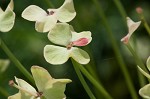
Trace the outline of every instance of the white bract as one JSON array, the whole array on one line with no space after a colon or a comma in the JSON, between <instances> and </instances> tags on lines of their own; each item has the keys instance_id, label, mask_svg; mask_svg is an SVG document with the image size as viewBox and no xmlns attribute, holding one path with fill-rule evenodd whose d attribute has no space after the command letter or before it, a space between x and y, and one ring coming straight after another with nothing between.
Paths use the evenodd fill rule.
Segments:
<instances>
[{"instance_id":1,"label":"white bract","mask_svg":"<svg viewBox=\"0 0 150 99\"><path fill-rule=\"evenodd\" d=\"M5 11L2 10L0 6L0 31L3 32L7 32L11 30L14 25L15 19L15 13L13 11L14 7L13 0L11 0L7 7Z\"/></svg>"},{"instance_id":2,"label":"white bract","mask_svg":"<svg viewBox=\"0 0 150 99\"><path fill-rule=\"evenodd\" d=\"M120 40L122 41L122 42L126 44L127 44L130 38L134 31L138 28L141 23L141 21L136 22L132 21L129 17L126 18L127 22L128 30L128 34Z\"/></svg>"},{"instance_id":3,"label":"white bract","mask_svg":"<svg viewBox=\"0 0 150 99\"><path fill-rule=\"evenodd\" d=\"M49 31L56 25L57 21L64 22L68 22L72 20L76 15L75 8L74 10L73 0L65 0L64 4L60 7L57 9L47 9L48 13L39 7L35 5L31 5L24 10L22 14L22 16L23 18L28 20L31 21L36 21L35 25L35 29L39 32L47 32Z\"/></svg>"},{"instance_id":4,"label":"white bract","mask_svg":"<svg viewBox=\"0 0 150 99\"><path fill-rule=\"evenodd\" d=\"M56 44L61 46L50 45L46 45L44 48L44 56L47 62L51 64L62 64L66 62L69 58L70 57L71 57L76 61L81 64L85 64L89 63L90 59L88 53L83 50L79 48L73 46L84 46L90 43L92 39L90 31L85 31L78 33L73 30L72 26L66 23L57 23L54 28L49 32L48 37L51 42L55 44ZM63 46L65 47L62 47Z\"/></svg>"},{"instance_id":5,"label":"white bract","mask_svg":"<svg viewBox=\"0 0 150 99\"><path fill-rule=\"evenodd\" d=\"M11 85L19 89L19 92L16 94L8 97L8 99L44 99L40 97L45 97L47 99L65 99L65 97L66 97L64 93L66 85L66 84L71 82L71 80L69 79L56 79L51 77L51 76L46 69L43 68L38 66L32 66L31 69L32 74L35 81L35 83L38 89L38 92L29 84L25 81L21 79L19 79L15 77L17 84L13 83Z\"/></svg>"}]
</instances>

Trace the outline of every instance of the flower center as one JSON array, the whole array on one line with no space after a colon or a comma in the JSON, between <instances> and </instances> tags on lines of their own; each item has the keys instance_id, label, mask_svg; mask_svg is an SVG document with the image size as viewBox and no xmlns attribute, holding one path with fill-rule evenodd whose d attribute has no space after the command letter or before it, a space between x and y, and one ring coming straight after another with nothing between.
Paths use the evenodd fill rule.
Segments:
<instances>
[{"instance_id":1,"label":"flower center","mask_svg":"<svg viewBox=\"0 0 150 99\"><path fill-rule=\"evenodd\" d=\"M51 11L47 14L50 15L52 15L56 12L52 11Z\"/></svg>"},{"instance_id":2,"label":"flower center","mask_svg":"<svg viewBox=\"0 0 150 99\"><path fill-rule=\"evenodd\" d=\"M70 51L71 47L73 47L73 42L70 42L66 47L68 51L69 49Z\"/></svg>"}]
</instances>

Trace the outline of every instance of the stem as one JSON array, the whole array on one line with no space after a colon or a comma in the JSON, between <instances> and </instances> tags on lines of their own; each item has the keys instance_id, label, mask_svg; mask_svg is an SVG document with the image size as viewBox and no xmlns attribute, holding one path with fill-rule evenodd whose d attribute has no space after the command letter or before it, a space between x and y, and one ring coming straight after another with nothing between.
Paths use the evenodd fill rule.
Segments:
<instances>
[{"instance_id":1,"label":"stem","mask_svg":"<svg viewBox=\"0 0 150 99\"><path fill-rule=\"evenodd\" d=\"M113 99L102 86L103 85L101 85L96 81L98 80L95 80L93 76L80 64L76 62L72 59L71 59L74 66L76 69L78 67L81 71L89 80L100 92L104 95L106 99Z\"/></svg>"},{"instance_id":2,"label":"stem","mask_svg":"<svg viewBox=\"0 0 150 99\"><path fill-rule=\"evenodd\" d=\"M6 90L1 87L0 88L0 92L3 96L8 97L9 95L7 91L4 91Z\"/></svg>"},{"instance_id":3,"label":"stem","mask_svg":"<svg viewBox=\"0 0 150 99\"><path fill-rule=\"evenodd\" d=\"M79 68L77 67L79 67L77 63L72 59L71 59L73 66L76 72L79 79L85 90L91 99L96 99L92 92L91 91L88 85L84 79L84 78L81 73Z\"/></svg>"},{"instance_id":4,"label":"stem","mask_svg":"<svg viewBox=\"0 0 150 99\"><path fill-rule=\"evenodd\" d=\"M122 71L126 81L127 85L132 97L132 99L138 99L138 96L133 85L132 81L130 77L127 69L124 62L121 54L119 50L119 48L116 41L115 36L114 38L113 33L111 29L112 28L110 28L106 18L100 4L99 4L98 0L93 0L94 3L98 10L99 10L98 13L100 17L101 18L102 18L103 23L106 28L109 38L111 41L110 42L112 43L113 47L116 57L119 63L119 65ZM119 57L116 56L121 56Z\"/></svg>"},{"instance_id":5,"label":"stem","mask_svg":"<svg viewBox=\"0 0 150 99\"><path fill-rule=\"evenodd\" d=\"M17 59L8 48L4 42L3 43L2 39L0 39L0 46L8 56L10 59L16 66L25 76L26 77L34 84L34 81L32 76L31 75L24 67Z\"/></svg>"},{"instance_id":6,"label":"stem","mask_svg":"<svg viewBox=\"0 0 150 99\"><path fill-rule=\"evenodd\" d=\"M145 19L143 15L144 28L145 27L149 35L150 35L150 28L146 20Z\"/></svg>"}]
</instances>

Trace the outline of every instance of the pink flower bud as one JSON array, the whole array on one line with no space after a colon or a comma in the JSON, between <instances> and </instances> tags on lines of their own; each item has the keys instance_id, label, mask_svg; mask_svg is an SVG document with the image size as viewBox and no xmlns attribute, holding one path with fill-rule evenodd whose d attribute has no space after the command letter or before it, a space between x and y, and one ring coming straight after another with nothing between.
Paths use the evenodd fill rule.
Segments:
<instances>
[{"instance_id":1,"label":"pink flower bud","mask_svg":"<svg viewBox=\"0 0 150 99\"><path fill-rule=\"evenodd\" d=\"M136 10L137 13L140 14L144 11L143 10L141 7L137 7Z\"/></svg>"},{"instance_id":2,"label":"pink flower bud","mask_svg":"<svg viewBox=\"0 0 150 99\"><path fill-rule=\"evenodd\" d=\"M84 46L88 44L88 39L86 38L81 38L77 40L72 42L74 44L72 45L79 46Z\"/></svg>"},{"instance_id":3,"label":"pink flower bud","mask_svg":"<svg viewBox=\"0 0 150 99\"><path fill-rule=\"evenodd\" d=\"M123 44L128 44L129 38L130 38L129 35L127 35L121 39L121 42L125 43Z\"/></svg>"}]
</instances>

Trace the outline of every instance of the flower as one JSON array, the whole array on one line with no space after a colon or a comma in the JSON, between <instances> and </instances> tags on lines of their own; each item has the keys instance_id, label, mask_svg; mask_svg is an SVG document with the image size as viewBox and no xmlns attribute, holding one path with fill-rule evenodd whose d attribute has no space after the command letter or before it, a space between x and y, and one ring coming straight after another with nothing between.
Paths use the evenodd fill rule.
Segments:
<instances>
[{"instance_id":1,"label":"flower","mask_svg":"<svg viewBox=\"0 0 150 99\"><path fill-rule=\"evenodd\" d=\"M64 22L68 22L72 20L76 15L75 8L74 10L73 0L65 0L64 4L60 7L57 9L47 9L48 13L39 7L35 5L31 5L29 6L23 11L22 16L23 18L28 20L31 21L36 21L35 25L35 29L39 32L47 32L49 31L56 25L57 21Z\"/></svg>"},{"instance_id":2,"label":"flower","mask_svg":"<svg viewBox=\"0 0 150 99\"><path fill-rule=\"evenodd\" d=\"M121 39L121 40L124 44L128 44L128 42L130 38L134 31L138 28L141 23L141 21L136 22L132 21L129 17L125 18L127 19L128 33L126 36Z\"/></svg>"},{"instance_id":3,"label":"flower","mask_svg":"<svg viewBox=\"0 0 150 99\"><path fill-rule=\"evenodd\" d=\"M13 11L14 7L13 0L11 0L7 7L5 11L3 11L0 7L0 31L3 32L7 32L11 30L14 24L15 17L15 13Z\"/></svg>"},{"instance_id":4,"label":"flower","mask_svg":"<svg viewBox=\"0 0 150 99\"><path fill-rule=\"evenodd\" d=\"M16 94L8 97L8 99L36 99L34 98L38 99L41 99L41 97L46 97L43 99L47 98L45 99L62 99L66 97L64 93L66 85L66 84L71 82L71 80L69 79L56 79L51 77L51 76L46 69L43 68L38 66L32 66L31 69L32 74L35 81L36 87L37 85L38 92L29 84L25 81L21 79L19 79L15 77L15 78L17 85L12 81L9 82L10 85L15 87L19 89L19 92Z\"/></svg>"},{"instance_id":5,"label":"flower","mask_svg":"<svg viewBox=\"0 0 150 99\"><path fill-rule=\"evenodd\" d=\"M61 46L50 45L46 45L44 48L44 56L47 62L51 64L62 64L66 62L69 58L70 57L71 57L76 61L81 64L86 64L90 61L90 57L89 57L88 53L83 50L79 48L73 46L84 46L90 43L92 39L90 31L85 31L78 33L73 30L72 26L66 23L58 23L48 34L48 38L51 42L55 44L56 44ZM65 47L62 47L63 46Z\"/></svg>"},{"instance_id":6,"label":"flower","mask_svg":"<svg viewBox=\"0 0 150 99\"><path fill-rule=\"evenodd\" d=\"M2 73L6 70L9 65L10 61L7 59L0 59L0 73Z\"/></svg>"}]
</instances>

